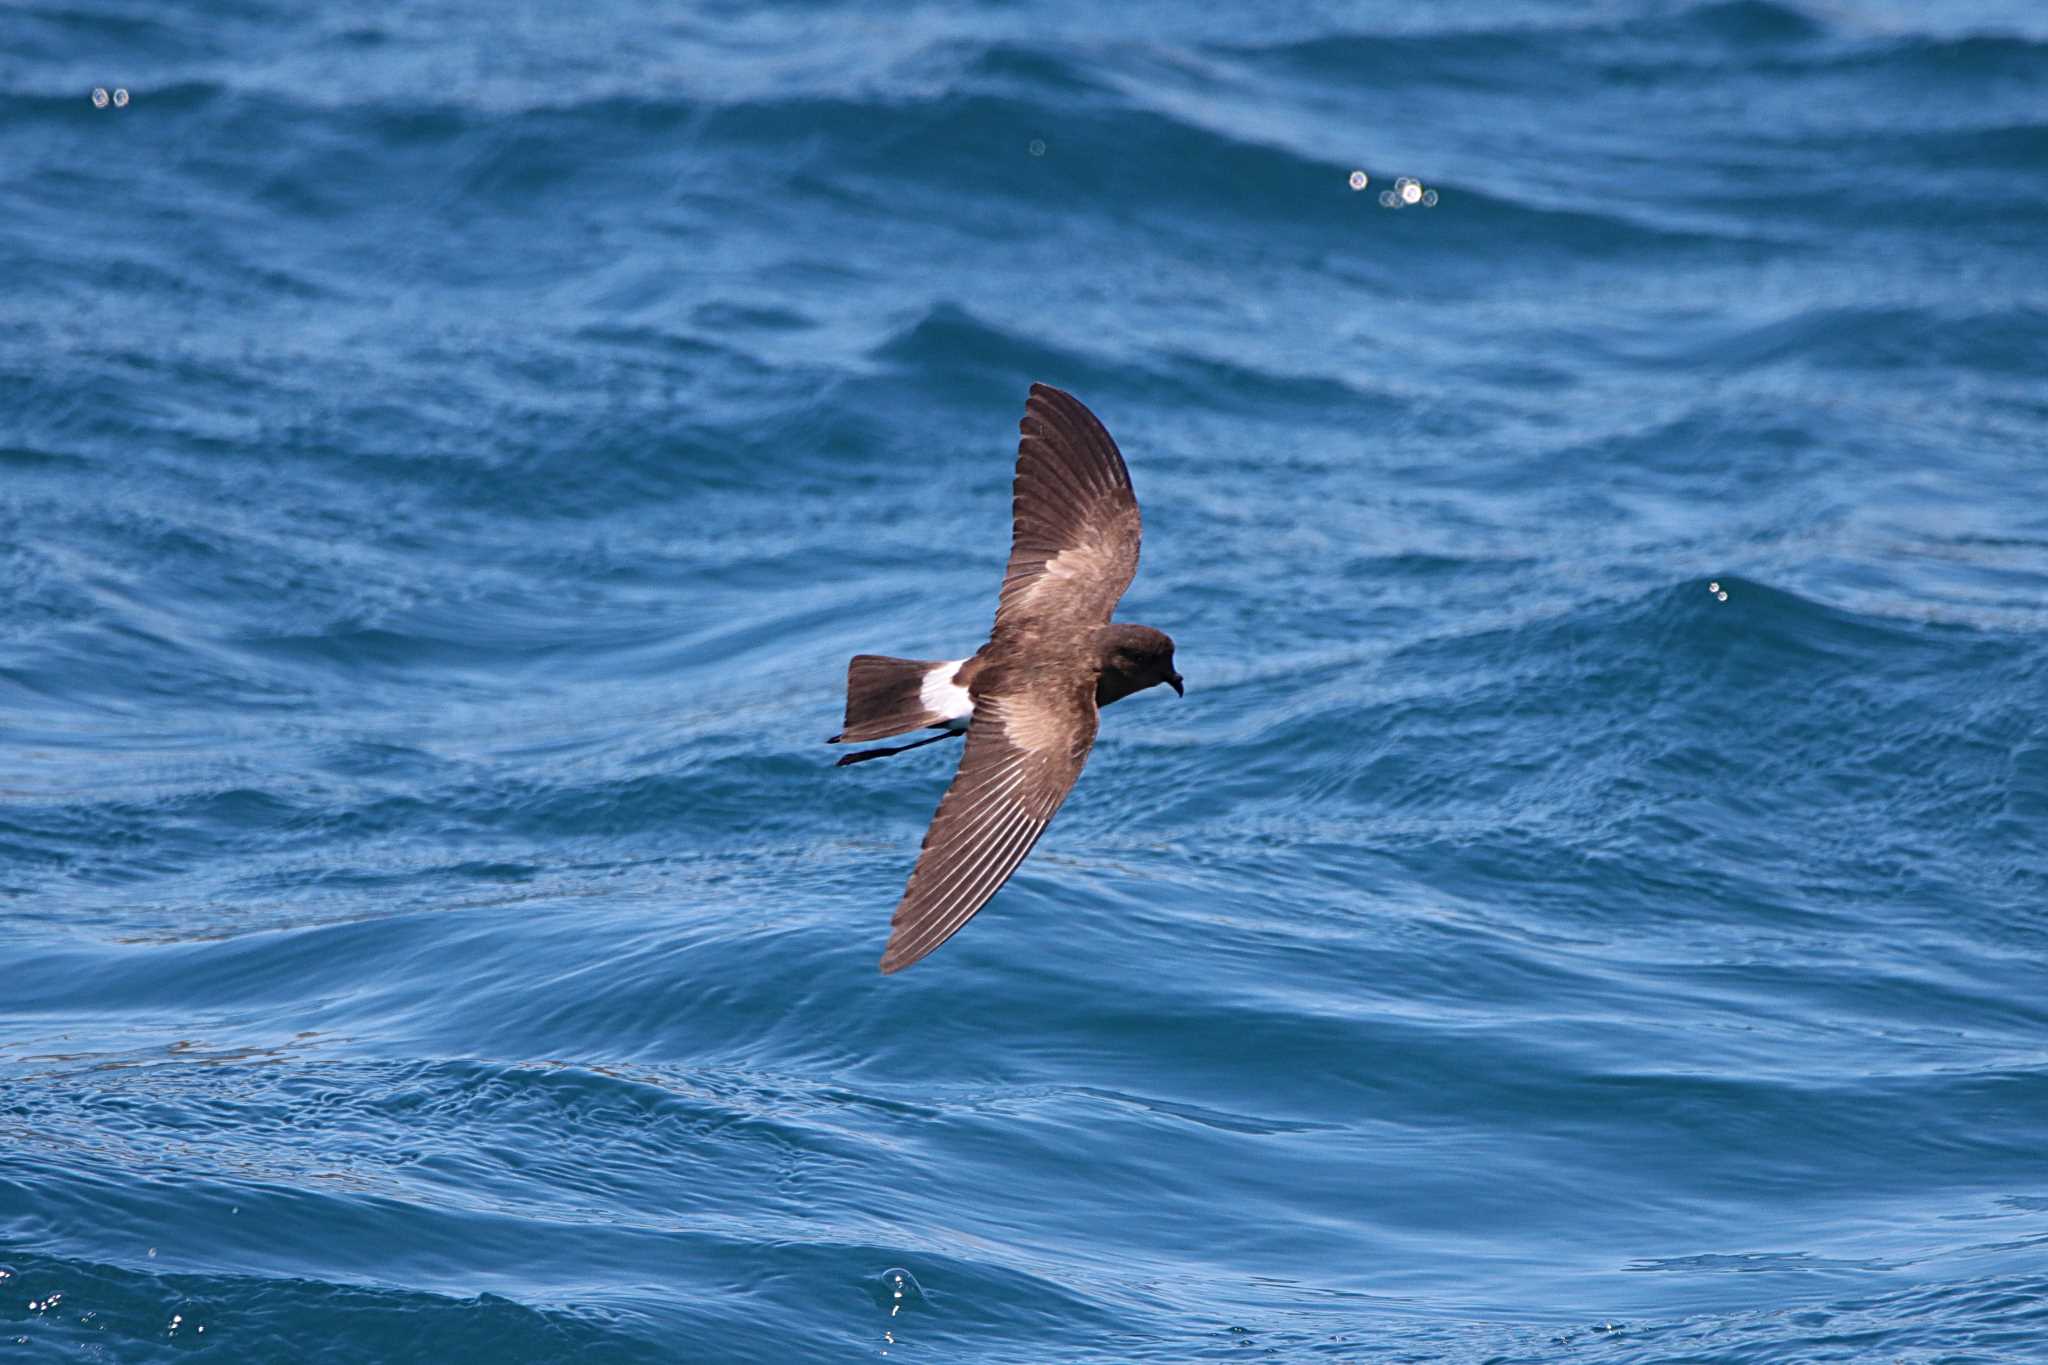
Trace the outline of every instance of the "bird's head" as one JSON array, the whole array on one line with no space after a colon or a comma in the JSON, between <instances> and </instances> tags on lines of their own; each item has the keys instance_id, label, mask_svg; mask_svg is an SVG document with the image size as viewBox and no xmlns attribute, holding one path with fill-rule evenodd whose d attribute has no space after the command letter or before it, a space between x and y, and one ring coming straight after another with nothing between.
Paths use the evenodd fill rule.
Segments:
<instances>
[{"instance_id":1,"label":"bird's head","mask_svg":"<svg viewBox=\"0 0 2048 1365\"><path fill-rule=\"evenodd\" d=\"M1103 628L1098 637L1100 656L1097 700L1100 705L1162 683L1171 686L1177 695L1184 695L1183 679L1174 666L1174 641L1162 631L1141 625L1113 624Z\"/></svg>"}]
</instances>

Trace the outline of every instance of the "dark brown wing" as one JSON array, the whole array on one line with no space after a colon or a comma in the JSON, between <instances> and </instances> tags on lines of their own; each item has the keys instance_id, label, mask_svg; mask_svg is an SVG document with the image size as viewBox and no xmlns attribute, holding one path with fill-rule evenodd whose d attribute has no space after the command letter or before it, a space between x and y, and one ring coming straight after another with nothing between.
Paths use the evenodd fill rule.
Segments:
<instances>
[{"instance_id":1,"label":"dark brown wing","mask_svg":"<svg viewBox=\"0 0 2048 1365\"><path fill-rule=\"evenodd\" d=\"M1114 440L1084 404L1061 390L1034 383L1022 421L1013 506L1013 545L996 617L997 633L1036 620L1091 627L1105 623L1137 572L1142 523L1127 469Z\"/></svg>"},{"instance_id":2,"label":"dark brown wing","mask_svg":"<svg viewBox=\"0 0 2048 1365\"><path fill-rule=\"evenodd\" d=\"M1042 674L1035 687L978 696L959 770L938 808L896 914L880 970L890 974L916 962L956 932L1001 886L1029 852L1078 777L1098 727L1092 678L1048 688Z\"/></svg>"}]
</instances>

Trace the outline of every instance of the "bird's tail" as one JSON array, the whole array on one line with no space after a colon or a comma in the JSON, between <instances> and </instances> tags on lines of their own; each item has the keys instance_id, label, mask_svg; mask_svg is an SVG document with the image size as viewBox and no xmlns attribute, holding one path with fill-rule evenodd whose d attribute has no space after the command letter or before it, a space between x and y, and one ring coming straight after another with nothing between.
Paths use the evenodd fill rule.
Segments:
<instances>
[{"instance_id":1,"label":"bird's tail","mask_svg":"<svg viewBox=\"0 0 2048 1365\"><path fill-rule=\"evenodd\" d=\"M844 729L826 742L857 742L878 739L944 723L945 718L929 709L923 696L923 684L931 671L941 666L941 661L915 660L865 654L854 656L849 663Z\"/></svg>"}]
</instances>

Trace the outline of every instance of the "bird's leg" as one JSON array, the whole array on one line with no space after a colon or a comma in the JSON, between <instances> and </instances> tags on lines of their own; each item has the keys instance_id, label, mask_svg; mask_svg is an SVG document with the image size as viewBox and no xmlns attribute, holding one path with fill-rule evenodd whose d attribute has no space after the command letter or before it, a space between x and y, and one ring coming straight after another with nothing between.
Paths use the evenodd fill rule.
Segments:
<instances>
[{"instance_id":1,"label":"bird's leg","mask_svg":"<svg viewBox=\"0 0 2048 1365\"><path fill-rule=\"evenodd\" d=\"M867 750L847 754L839 759L834 766L847 766L861 761L893 755L964 734L964 730L948 730L942 733L905 745Z\"/></svg>"}]
</instances>

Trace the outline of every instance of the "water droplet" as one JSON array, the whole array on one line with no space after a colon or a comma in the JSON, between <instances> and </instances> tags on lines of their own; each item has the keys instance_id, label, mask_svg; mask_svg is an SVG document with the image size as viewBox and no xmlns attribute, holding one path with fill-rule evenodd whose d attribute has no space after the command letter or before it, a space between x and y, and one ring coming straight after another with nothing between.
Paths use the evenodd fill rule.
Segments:
<instances>
[{"instance_id":1,"label":"water droplet","mask_svg":"<svg viewBox=\"0 0 2048 1365\"><path fill-rule=\"evenodd\" d=\"M1043 157L1048 147L1043 139L1035 138L1029 141L1028 148L1029 154L1035 157Z\"/></svg>"},{"instance_id":2,"label":"water droplet","mask_svg":"<svg viewBox=\"0 0 2048 1365\"><path fill-rule=\"evenodd\" d=\"M924 1291L911 1272L901 1267L891 1267L883 1272L883 1283L891 1287L890 1316L894 1316L901 1310L908 1295L907 1291L915 1290L918 1296L922 1299Z\"/></svg>"},{"instance_id":3,"label":"water droplet","mask_svg":"<svg viewBox=\"0 0 2048 1365\"><path fill-rule=\"evenodd\" d=\"M1433 207L1437 205L1439 198L1438 194L1434 189L1424 191L1423 198L1423 204L1428 207Z\"/></svg>"},{"instance_id":4,"label":"water droplet","mask_svg":"<svg viewBox=\"0 0 2048 1365\"><path fill-rule=\"evenodd\" d=\"M203 1324L197 1326L195 1330L198 1333L202 1334L206 1329Z\"/></svg>"},{"instance_id":5,"label":"water droplet","mask_svg":"<svg viewBox=\"0 0 2048 1365\"><path fill-rule=\"evenodd\" d=\"M1710 581L1708 588L1709 593L1718 593L1720 590L1720 584L1716 581Z\"/></svg>"},{"instance_id":6,"label":"water droplet","mask_svg":"<svg viewBox=\"0 0 2048 1365\"><path fill-rule=\"evenodd\" d=\"M95 108L106 108L109 101L108 91L102 87L95 87L91 93L91 101Z\"/></svg>"},{"instance_id":7,"label":"water droplet","mask_svg":"<svg viewBox=\"0 0 2048 1365\"><path fill-rule=\"evenodd\" d=\"M1728 599L1728 593L1724 590L1717 592L1717 599L1722 602L1726 602Z\"/></svg>"},{"instance_id":8,"label":"water droplet","mask_svg":"<svg viewBox=\"0 0 2048 1365\"><path fill-rule=\"evenodd\" d=\"M1354 191L1363 191L1369 183L1369 177L1362 169L1352 171L1349 176L1348 181L1350 188Z\"/></svg>"},{"instance_id":9,"label":"water droplet","mask_svg":"<svg viewBox=\"0 0 2048 1365\"><path fill-rule=\"evenodd\" d=\"M1382 190L1378 197L1379 203L1384 207L1392 208L1398 206L1399 200L1392 190Z\"/></svg>"},{"instance_id":10,"label":"water droplet","mask_svg":"<svg viewBox=\"0 0 2048 1365\"><path fill-rule=\"evenodd\" d=\"M116 108L126 107L129 102L129 92L124 88L118 88L113 91L112 101Z\"/></svg>"},{"instance_id":11,"label":"water droplet","mask_svg":"<svg viewBox=\"0 0 2048 1365\"><path fill-rule=\"evenodd\" d=\"M1418 181L1410 179L1400 187L1400 194L1404 203L1411 205L1420 202L1423 196L1423 188Z\"/></svg>"},{"instance_id":12,"label":"water droplet","mask_svg":"<svg viewBox=\"0 0 2048 1365\"><path fill-rule=\"evenodd\" d=\"M159 1251L154 1247L149 1247L147 1253L148 1257L153 1259L157 1257Z\"/></svg>"}]
</instances>

